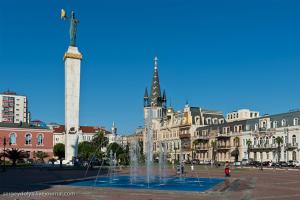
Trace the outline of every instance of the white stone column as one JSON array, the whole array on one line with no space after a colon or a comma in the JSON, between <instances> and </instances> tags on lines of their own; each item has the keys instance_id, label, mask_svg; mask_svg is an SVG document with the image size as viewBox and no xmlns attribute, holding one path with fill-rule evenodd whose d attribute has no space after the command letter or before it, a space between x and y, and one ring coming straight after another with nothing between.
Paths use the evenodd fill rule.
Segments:
<instances>
[{"instance_id":1,"label":"white stone column","mask_svg":"<svg viewBox=\"0 0 300 200\"><path fill-rule=\"evenodd\" d=\"M77 47L70 46L64 56L65 66L65 135L66 133L65 142L65 161L71 161L73 157L77 157L77 153L79 134L79 110L80 88L80 68L82 56Z\"/></svg>"}]
</instances>

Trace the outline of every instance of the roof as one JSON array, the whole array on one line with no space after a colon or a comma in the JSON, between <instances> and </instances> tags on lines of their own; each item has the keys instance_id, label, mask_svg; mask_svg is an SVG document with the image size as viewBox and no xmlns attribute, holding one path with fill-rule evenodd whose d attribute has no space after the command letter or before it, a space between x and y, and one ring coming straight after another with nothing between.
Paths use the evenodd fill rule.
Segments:
<instances>
[{"instance_id":1,"label":"roof","mask_svg":"<svg viewBox=\"0 0 300 200\"><path fill-rule=\"evenodd\" d=\"M94 126L80 126L79 130L80 130L84 133L95 133L99 131L103 131L106 133L104 134L108 134L112 133L108 131L103 128L101 128ZM56 133L60 133L65 132L65 126L63 125L58 125L60 126L56 127L53 128L55 134Z\"/></svg>"},{"instance_id":2,"label":"roof","mask_svg":"<svg viewBox=\"0 0 300 200\"><path fill-rule=\"evenodd\" d=\"M0 127L15 128L23 128L38 129L50 129L47 127L35 126L35 125L24 123L10 123L0 122Z\"/></svg>"}]
</instances>

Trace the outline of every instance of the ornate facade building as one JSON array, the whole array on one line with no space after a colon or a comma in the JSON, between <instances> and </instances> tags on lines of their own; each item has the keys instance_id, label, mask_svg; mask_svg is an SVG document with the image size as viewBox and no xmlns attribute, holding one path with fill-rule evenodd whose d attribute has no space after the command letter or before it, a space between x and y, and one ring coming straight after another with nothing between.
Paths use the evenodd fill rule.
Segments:
<instances>
[{"instance_id":1,"label":"ornate facade building","mask_svg":"<svg viewBox=\"0 0 300 200\"><path fill-rule=\"evenodd\" d=\"M151 123L154 156L159 153L160 142L166 145L169 160L174 161L179 160L181 154L183 160L199 159L202 162L208 162L214 160L221 162L229 161L231 162L244 160L271 161L275 162L279 161L300 160L300 128L299 124L300 112L299 110L273 115L260 116L259 112L243 109L229 113L224 117L222 112L191 106L187 103L183 109L176 111L171 107L167 107L167 99L166 92L161 93L158 71L158 59L154 58L154 72L150 94L149 95L146 87L144 98L144 110L145 128L143 132L144 142L144 152L148 134L147 127Z\"/></svg>"}]
</instances>

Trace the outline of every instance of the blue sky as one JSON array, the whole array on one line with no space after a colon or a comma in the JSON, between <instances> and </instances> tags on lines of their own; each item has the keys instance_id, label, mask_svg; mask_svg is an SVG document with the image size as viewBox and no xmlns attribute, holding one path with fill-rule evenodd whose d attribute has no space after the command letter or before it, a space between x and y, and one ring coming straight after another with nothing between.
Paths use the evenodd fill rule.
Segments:
<instances>
[{"instance_id":1,"label":"blue sky","mask_svg":"<svg viewBox=\"0 0 300 200\"><path fill-rule=\"evenodd\" d=\"M227 112L241 108L248 108L271 114L283 112L300 107L299 77L300 71L300 0L253 0L237 1L164 0L140 1L142 0L70 1L65 0L47 1L30 0L24 1L9 0L0 2L0 65L1 69L0 92L9 89L28 96L30 109L33 118L49 122L64 123L64 75L63 54L67 50L69 39L68 33L69 23L60 20L60 9L65 8L68 14L74 9L79 20L77 43L84 57L82 64L80 119L82 125L102 125L109 128L115 120L120 133L130 133L138 126L143 124L143 96L145 87L150 87L153 70L153 59L156 54L159 58L159 72L161 84L173 106L178 109L183 107L187 99L192 106L198 106Z\"/></svg>"}]
</instances>

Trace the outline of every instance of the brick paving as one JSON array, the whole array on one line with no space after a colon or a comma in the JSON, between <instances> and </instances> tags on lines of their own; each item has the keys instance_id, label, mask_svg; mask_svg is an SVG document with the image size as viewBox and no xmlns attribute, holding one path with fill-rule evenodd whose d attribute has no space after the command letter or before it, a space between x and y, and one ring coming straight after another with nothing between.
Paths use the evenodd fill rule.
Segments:
<instances>
[{"instance_id":1,"label":"brick paving","mask_svg":"<svg viewBox=\"0 0 300 200\"><path fill-rule=\"evenodd\" d=\"M84 178L85 170L35 169L10 169L4 173L0 172L0 199L49 199L96 200L141 200L174 200L197 200L201 199L216 200L239 199L244 200L257 199L282 200L280 199L291 200L296 200L300 199L300 170L280 170L266 169L262 171L258 169L232 169L232 176L226 179L225 182L208 191L202 193L192 192L159 191L147 190L131 190L89 187L82 187L55 185L43 185L37 184L53 181L71 180L73 179ZM223 168L200 167L193 172L188 172L186 176L193 177L224 177ZM88 177L96 176L98 170L89 170ZM17 192L20 196L6 196L8 192ZM128 174L128 169L121 169L120 175ZM174 175L174 170L170 169L168 174ZM21 192L36 192L26 194L21 196Z\"/></svg>"}]
</instances>

